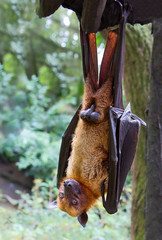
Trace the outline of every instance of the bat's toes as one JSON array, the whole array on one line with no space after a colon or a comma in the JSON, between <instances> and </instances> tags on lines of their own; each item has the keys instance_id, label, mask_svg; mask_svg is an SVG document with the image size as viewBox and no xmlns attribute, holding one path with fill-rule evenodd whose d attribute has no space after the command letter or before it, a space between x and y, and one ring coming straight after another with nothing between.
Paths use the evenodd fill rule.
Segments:
<instances>
[{"instance_id":1,"label":"bat's toes","mask_svg":"<svg viewBox=\"0 0 162 240\"><path fill-rule=\"evenodd\" d=\"M95 122L99 120L100 118L100 114L97 112L92 112L90 116L91 121Z\"/></svg>"},{"instance_id":2,"label":"bat's toes","mask_svg":"<svg viewBox=\"0 0 162 240\"><path fill-rule=\"evenodd\" d=\"M90 109L86 110L82 110L80 114L81 119L87 121L91 122L95 122L99 120L100 118L100 114L99 113L94 111L95 112L90 111Z\"/></svg>"},{"instance_id":3,"label":"bat's toes","mask_svg":"<svg viewBox=\"0 0 162 240\"><path fill-rule=\"evenodd\" d=\"M90 119L91 112L90 114L89 110L90 109L81 111L80 116L81 119L84 120L89 121Z\"/></svg>"}]
</instances>

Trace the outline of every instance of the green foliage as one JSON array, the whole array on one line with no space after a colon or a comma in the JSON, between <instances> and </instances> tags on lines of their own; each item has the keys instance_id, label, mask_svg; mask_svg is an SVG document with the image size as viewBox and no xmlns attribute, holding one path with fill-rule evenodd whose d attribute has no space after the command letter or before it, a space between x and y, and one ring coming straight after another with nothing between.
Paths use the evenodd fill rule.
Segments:
<instances>
[{"instance_id":1,"label":"green foliage","mask_svg":"<svg viewBox=\"0 0 162 240\"><path fill-rule=\"evenodd\" d=\"M47 94L52 100L52 102L57 101L62 97L66 97L67 93L76 99L75 105L77 104L78 92L71 93L71 85L76 83L80 84L80 80L82 79L80 46L78 21L75 15L70 11L60 8L54 15L44 19L39 19L35 12L36 6L35 7L36 0L33 1L19 0L10 1L6 0L2 0L0 3L0 32L1 36L0 51L0 62L3 63L5 69L8 73L12 73L14 82L21 84L22 78L31 79L32 75L35 75L39 77L41 83L47 86Z\"/></svg>"},{"instance_id":2,"label":"green foliage","mask_svg":"<svg viewBox=\"0 0 162 240\"><path fill-rule=\"evenodd\" d=\"M0 212L3 217L3 222L0 218L0 240L9 240L11 239L16 240L20 239L45 240L57 239L59 240L66 239L71 240L76 239L80 240L84 239L97 240L102 240L109 239L114 240L118 239L123 240L130 239L129 226L129 222L128 213L120 212L113 216L108 215L103 209L99 211L102 213L102 218L100 219L97 214L95 210L91 210L89 214L89 220L85 229L80 226L76 218L71 217L57 209L52 211L38 207L30 207L16 211L11 212L6 209L0 208Z\"/></svg>"},{"instance_id":3,"label":"green foliage","mask_svg":"<svg viewBox=\"0 0 162 240\"><path fill-rule=\"evenodd\" d=\"M1 160L8 161L16 161L20 169L26 169L28 174L46 179L50 176L52 171L57 165L61 136L69 122L74 112L73 106L77 107L80 103L83 90L79 34L78 21L73 13L62 8L57 11L56 14L45 19L39 19L35 11L36 7L35 5L36 1L1 0L0 3L0 32L1 36L0 51L0 62L3 63L4 69L0 66L0 154Z\"/></svg>"},{"instance_id":4,"label":"green foliage","mask_svg":"<svg viewBox=\"0 0 162 240\"><path fill-rule=\"evenodd\" d=\"M12 75L5 72L0 65L0 121L1 125L0 130L0 154L4 160L8 159L13 161L18 160L17 164L20 169L27 169L27 173L36 177L47 178L51 175L53 169L57 167L57 163L59 152L59 148L61 137L61 135L70 121L71 115L65 114L69 105L62 101L52 106L50 99L46 97L47 88L41 85L38 78L33 76L30 81L25 79L23 88L18 88L12 84Z\"/></svg>"}]
</instances>

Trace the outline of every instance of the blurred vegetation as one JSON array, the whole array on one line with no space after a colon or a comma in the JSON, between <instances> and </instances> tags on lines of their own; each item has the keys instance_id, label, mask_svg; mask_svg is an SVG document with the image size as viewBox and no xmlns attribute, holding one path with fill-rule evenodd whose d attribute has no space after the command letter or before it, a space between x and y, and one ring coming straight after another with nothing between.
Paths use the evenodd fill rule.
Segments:
<instances>
[{"instance_id":1,"label":"blurred vegetation","mask_svg":"<svg viewBox=\"0 0 162 240\"><path fill-rule=\"evenodd\" d=\"M4 68L8 73L12 73L13 78L12 81L20 87L23 83L23 80L27 78L30 79L34 75L39 77L41 85L46 85L48 90L47 93L51 98L53 102L58 101L59 99L68 95L70 99L73 98L74 103L78 104L79 99L82 83L81 58L78 22L75 15L69 10L61 9L53 16L45 19L40 19L36 16L35 9L35 1L31 0L22 0L21 2L17 0L2 0L0 3L0 32L1 36L0 51L0 62L4 64Z\"/></svg>"},{"instance_id":2,"label":"blurred vegetation","mask_svg":"<svg viewBox=\"0 0 162 240\"><path fill-rule=\"evenodd\" d=\"M45 179L51 177L52 170L56 168L61 137L69 122L76 108L80 102L83 88L78 30L78 22L71 11L61 9L53 16L49 18L40 20L35 13L35 1L4 1L0 2L0 18L1 22L0 29L1 36L0 53L1 64L0 69L0 151L1 160L18 161L17 165L22 169L26 169L28 174Z\"/></svg>"},{"instance_id":3,"label":"blurred vegetation","mask_svg":"<svg viewBox=\"0 0 162 240\"><path fill-rule=\"evenodd\" d=\"M59 150L61 141L61 137L81 100L83 92L83 82L78 21L76 17L71 11L60 8L54 15L44 19L39 19L35 13L35 0L2 0L0 4L0 114L0 161L7 162L15 162L19 168L25 170L26 174L34 177L34 186L31 194L20 193L21 199L17 201L7 197L7 200L16 207L15 209L0 208L0 226L0 240L16 239L24 239L28 240L37 239L83 239L100 240L109 238L113 240L120 239L130 239L130 198L131 188L129 175L125 191L121 199L121 208L119 212L112 216L106 214L100 201L90 212L88 225L84 230L76 220L57 210L51 211L45 208L51 200L55 199L57 193L56 184L56 178ZM100 54L104 45L104 42L99 33L97 39Z\"/></svg>"},{"instance_id":4,"label":"blurred vegetation","mask_svg":"<svg viewBox=\"0 0 162 240\"><path fill-rule=\"evenodd\" d=\"M52 172L57 166L57 162L59 151L59 147L61 139L61 135L70 121L72 115L67 113L68 103L62 100L55 104L50 106L51 100L45 96L47 89L46 87L41 85L37 77L33 76L31 80L25 79L26 87L20 89L16 86L11 84L12 80L11 74L7 74L0 65L0 119L1 123L0 148L0 152L1 160L6 161L18 161L17 164L20 169L26 169L27 173L36 177L40 177L43 179L48 179Z\"/></svg>"}]
</instances>

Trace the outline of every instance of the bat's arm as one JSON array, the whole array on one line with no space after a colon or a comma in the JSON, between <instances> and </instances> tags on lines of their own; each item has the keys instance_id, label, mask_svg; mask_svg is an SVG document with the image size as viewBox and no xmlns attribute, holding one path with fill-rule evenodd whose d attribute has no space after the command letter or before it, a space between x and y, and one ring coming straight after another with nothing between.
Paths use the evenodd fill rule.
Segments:
<instances>
[{"instance_id":1,"label":"bat's arm","mask_svg":"<svg viewBox=\"0 0 162 240\"><path fill-rule=\"evenodd\" d=\"M119 35L116 49L115 54L113 68L114 66L114 106L119 108L123 108L122 91L122 80L123 70L124 60L125 42L125 29L127 18L129 14L129 10L127 5L125 4L123 5L119 2L121 1L116 0L120 6L121 8L121 18L119 28Z\"/></svg>"}]
</instances>

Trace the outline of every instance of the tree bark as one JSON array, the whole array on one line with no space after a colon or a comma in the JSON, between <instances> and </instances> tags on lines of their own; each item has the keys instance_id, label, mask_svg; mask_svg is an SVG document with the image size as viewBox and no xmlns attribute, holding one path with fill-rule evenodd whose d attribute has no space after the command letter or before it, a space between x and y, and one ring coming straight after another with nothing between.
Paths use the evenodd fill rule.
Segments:
<instances>
[{"instance_id":1,"label":"tree bark","mask_svg":"<svg viewBox=\"0 0 162 240\"><path fill-rule=\"evenodd\" d=\"M150 71L151 48L152 44L151 30L151 26L143 26L136 25L133 27L129 25L127 26L126 37L125 62L124 73L124 87L126 98L126 103L131 102L132 112L136 114L144 120L146 120L145 113L147 103L147 99L149 87ZM144 206L145 184L145 146L145 137L146 129L143 127L141 127L140 136L135 159L133 164L132 171L132 197L131 236L131 240L144 240L145 236L144 227Z\"/></svg>"},{"instance_id":2,"label":"tree bark","mask_svg":"<svg viewBox=\"0 0 162 240\"><path fill-rule=\"evenodd\" d=\"M151 82L149 98L148 105L147 128L146 149L146 187L145 210L145 224L146 240L158 240L162 239L162 41L162 18L153 22L153 34L154 38L152 58L151 69Z\"/></svg>"}]
</instances>

